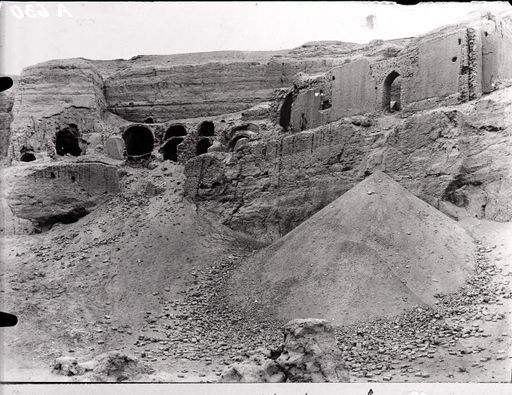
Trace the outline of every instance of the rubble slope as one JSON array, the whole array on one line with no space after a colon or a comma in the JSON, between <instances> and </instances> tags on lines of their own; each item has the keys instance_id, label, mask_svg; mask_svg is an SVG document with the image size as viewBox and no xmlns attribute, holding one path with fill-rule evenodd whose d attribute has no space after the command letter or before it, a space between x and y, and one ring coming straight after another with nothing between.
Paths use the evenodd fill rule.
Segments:
<instances>
[{"instance_id":1,"label":"rubble slope","mask_svg":"<svg viewBox=\"0 0 512 395\"><path fill-rule=\"evenodd\" d=\"M385 174L376 172L256 256L248 261L232 276L229 286L233 291L232 303L242 303L246 308L272 315L281 320L310 317L322 317L339 324L398 314L417 304L433 304L435 294L455 291L462 284L473 266L473 240L457 223L407 191Z\"/></svg>"}]
</instances>

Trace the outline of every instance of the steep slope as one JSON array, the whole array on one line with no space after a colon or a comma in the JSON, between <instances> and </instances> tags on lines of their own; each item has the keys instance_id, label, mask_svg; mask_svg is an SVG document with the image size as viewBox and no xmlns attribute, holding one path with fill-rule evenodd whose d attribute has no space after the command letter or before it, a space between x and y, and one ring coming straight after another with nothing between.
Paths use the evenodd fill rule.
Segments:
<instances>
[{"instance_id":1,"label":"steep slope","mask_svg":"<svg viewBox=\"0 0 512 395\"><path fill-rule=\"evenodd\" d=\"M76 223L67 225L57 224L50 231L38 235L5 237L0 240L2 244L2 310L18 315L19 323L15 328L0 331L9 347L1 356L9 359L18 358L25 363L50 360L54 357L72 352L80 356L94 355L117 348L126 349L137 340L147 319L146 312L171 313L182 303L184 293L197 282L196 275L219 259L239 250L244 241L228 229L197 214L194 206L183 197L183 175L181 166L165 162L155 170L125 168L120 181L121 193Z\"/></svg>"},{"instance_id":2,"label":"steep slope","mask_svg":"<svg viewBox=\"0 0 512 395\"><path fill-rule=\"evenodd\" d=\"M472 266L473 243L471 238L457 223L407 191L385 174L376 172L269 247L245 263L232 277L228 287L233 289L232 303L241 304L257 313L270 314L281 320L309 317L323 317L338 324L398 314L416 304L433 303L435 294L455 291L464 281Z\"/></svg>"}]
</instances>

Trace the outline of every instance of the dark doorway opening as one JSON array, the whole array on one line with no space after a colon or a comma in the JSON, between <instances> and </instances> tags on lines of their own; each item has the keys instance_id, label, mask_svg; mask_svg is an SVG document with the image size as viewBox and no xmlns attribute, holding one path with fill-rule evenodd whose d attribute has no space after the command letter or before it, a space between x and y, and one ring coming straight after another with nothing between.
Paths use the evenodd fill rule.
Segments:
<instances>
[{"instance_id":1,"label":"dark doorway opening","mask_svg":"<svg viewBox=\"0 0 512 395\"><path fill-rule=\"evenodd\" d=\"M214 136L215 131L214 124L213 122L209 121L205 121L200 124L198 131L198 135L201 136Z\"/></svg>"},{"instance_id":2,"label":"dark doorway opening","mask_svg":"<svg viewBox=\"0 0 512 395\"><path fill-rule=\"evenodd\" d=\"M26 152L22 154L20 160L24 162L28 162L36 160L36 158L34 154L30 152Z\"/></svg>"},{"instance_id":3,"label":"dark doorway opening","mask_svg":"<svg viewBox=\"0 0 512 395\"><path fill-rule=\"evenodd\" d=\"M143 122L149 124L153 124L154 122L154 121L152 117L149 117Z\"/></svg>"},{"instance_id":4,"label":"dark doorway opening","mask_svg":"<svg viewBox=\"0 0 512 395\"><path fill-rule=\"evenodd\" d=\"M384 111L388 112L392 112L401 110L401 80L400 76L396 71L392 71L386 78L384 82L383 91L383 107Z\"/></svg>"},{"instance_id":5,"label":"dark doorway opening","mask_svg":"<svg viewBox=\"0 0 512 395\"><path fill-rule=\"evenodd\" d=\"M163 159L166 160L170 160L176 162L178 161L178 145L182 143L183 139L184 138L172 138L166 142L162 149L163 153Z\"/></svg>"},{"instance_id":6,"label":"dark doorway opening","mask_svg":"<svg viewBox=\"0 0 512 395\"><path fill-rule=\"evenodd\" d=\"M186 128L182 125L171 125L167 130L164 137L164 141L172 137L186 136L187 134Z\"/></svg>"},{"instance_id":7,"label":"dark doorway opening","mask_svg":"<svg viewBox=\"0 0 512 395\"><path fill-rule=\"evenodd\" d=\"M20 160L24 162L28 162L36 160L36 158L32 147L22 146L22 147L20 150L21 155Z\"/></svg>"},{"instance_id":8,"label":"dark doorway opening","mask_svg":"<svg viewBox=\"0 0 512 395\"><path fill-rule=\"evenodd\" d=\"M77 126L72 123L65 128L57 132L56 137L55 143L56 147L56 151L58 155L63 156L69 154L73 156L79 156L82 151L79 145L79 134Z\"/></svg>"},{"instance_id":9,"label":"dark doorway opening","mask_svg":"<svg viewBox=\"0 0 512 395\"><path fill-rule=\"evenodd\" d=\"M152 132L148 129L144 127L140 126L133 126L126 130L123 136L125 143L126 148L126 152L128 156L149 156L153 150L154 146L154 140Z\"/></svg>"},{"instance_id":10,"label":"dark doorway opening","mask_svg":"<svg viewBox=\"0 0 512 395\"><path fill-rule=\"evenodd\" d=\"M286 96L281 107L280 112L280 116L279 123L283 128L287 129L289 126L291 118L291 109L293 101L293 96L291 92L286 95Z\"/></svg>"},{"instance_id":11,"label":"dark doorway opening","mask_svg":"<svg viewBox=\"0 0 512 395\"><path fill-rule=\"evenodd\" d=\"M207 153L208 149L212 144L209 139L204 138L199 140L196 146L196 155L201 155Z\"/></svg>"}]
</instances>

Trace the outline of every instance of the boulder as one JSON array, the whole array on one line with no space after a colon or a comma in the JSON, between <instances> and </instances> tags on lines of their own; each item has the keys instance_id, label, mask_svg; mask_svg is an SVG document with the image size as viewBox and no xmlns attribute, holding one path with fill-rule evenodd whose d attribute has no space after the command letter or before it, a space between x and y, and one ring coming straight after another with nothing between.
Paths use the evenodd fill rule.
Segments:
<instances>
[{"instance_id":1,"label":"boulder","mask_svg":"<svg viewBox=\"0 0 512 395\"><path fill-rule=\"evenodd\" d=\"M261 383L274 383L285 382L286 378L280 366L266 355L262 354L257 354L250 357L249 360L242 362L233 364L226 367L222 373L220 381L225 382Z\"/></svg>"},{"instance_id":2,"label":"boulder","mask_svg":"<svg viewBox=\"0 0 512 395\"><path fill-rule=\"evenodd\" d=\"M151 374L156 371L148 365L134 357L122 353L118 351L112 351L98 356L94 359L96 363L92 372L92 381L111 382L130 381L135 380L142 375Z\"/></svg>"},{"instance_id":3,"label":"boulder","mask_svg":"<svg viewBox=\"0 0 512 395\"><path fill-rule=\"evenodd\" d=\"M275 360L284 372L289 382L349 382L348 373L343 364L341 352L336 344L333 327L328 321L321 319L296 319L289 322L284 326L283 331L285 336L282 354Z\"/></svg>"},{"instance_id":4,"label":"boulder","mask_svg":"<svg viewBox=\"0 0 512 395\"><path fill-rule=\"evenodd\" d=\"M56 374L68 376L83 375L87 370L81 365L79 363L75 357L67 356L56 358L54 363L52 372Z\"/></svg>"},{"instance_id":5,"label":"boulder","mask_svg":"<svg viewBox=\"0 0 512 395\"><path fill-rule=\"evenodd\" d=\"M107 155L113 159L121 160L124 159L124 142L122 138L117 136L111 136L113 137L109 137L106 141L106 151Z\"/></svg>"}]
</instances>

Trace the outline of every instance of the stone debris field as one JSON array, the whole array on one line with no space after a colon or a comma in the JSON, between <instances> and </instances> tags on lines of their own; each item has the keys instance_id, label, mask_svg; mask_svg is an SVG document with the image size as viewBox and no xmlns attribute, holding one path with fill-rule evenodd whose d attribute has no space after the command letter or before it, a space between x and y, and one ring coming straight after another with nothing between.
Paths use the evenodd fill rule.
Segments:
<instances>
[{"instance_id":1,"label":"stone debris field","mask_svg":"<svg viewBox=\"0 0 512 395\"><path fill-rule=\"evenodd\" d=\"M18 325L0 329L2 344L2 381L141 382L508 382L512 377L512 12L496 15L484 13L416 37L360 44L337 41L319 41L282 51L229 51L172 55L140 55L127 60L60 59L32 65L13 78L14 87L0 94L0 241L2 310L18 316Z\"/></svg>"}]
</instances>

